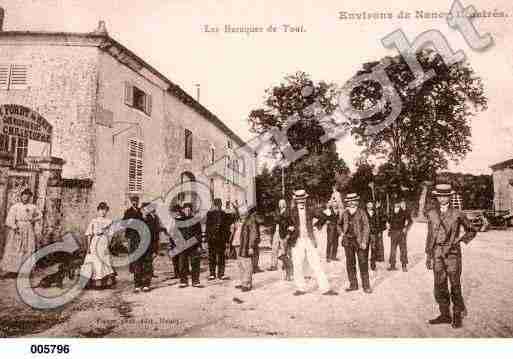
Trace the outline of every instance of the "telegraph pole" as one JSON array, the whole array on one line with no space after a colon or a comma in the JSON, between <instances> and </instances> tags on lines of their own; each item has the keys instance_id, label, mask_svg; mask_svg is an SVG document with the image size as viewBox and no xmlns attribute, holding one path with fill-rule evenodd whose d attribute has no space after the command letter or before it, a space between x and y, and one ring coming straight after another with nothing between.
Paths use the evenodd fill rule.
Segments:
<instances>
[{"instance_id":1,"label":"telegraph pole","mask_svg":"<svg viewBox=\"0 0 513 359\"><path fill-rule=\"evenodd\" d=\"M285 181L284 168L282 164L281 169L281 177L282 193L282 198L285 198Z\"/></svg>"}]
</instances>

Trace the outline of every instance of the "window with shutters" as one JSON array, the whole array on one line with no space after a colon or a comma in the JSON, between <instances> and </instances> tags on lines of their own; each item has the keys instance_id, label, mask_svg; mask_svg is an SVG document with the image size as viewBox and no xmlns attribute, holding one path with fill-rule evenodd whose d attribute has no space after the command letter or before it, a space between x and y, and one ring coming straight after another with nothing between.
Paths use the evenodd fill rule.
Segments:
<instances>
[{"instance_id":1,"label":"window with shutters","mask_svg":"<svg viewBox=\"0 0 513 359\"><path fill-rule=\"evenodd\" d=\"M139 193L143 192L143 160L144 146L143 142L136 139L129 139L128 144L129 157L128 170L128 192L133 193Z\"/></svg>"},{"instance_id":2,"label":"window with shutters","mask_svg":"<svg viewBox=\"0 0 513 359\"><path fill-rule=\"evenodd\" d=\"M22 64L0 64L0 89L6 90L27 89L28 85L29 66Z\"/></svg>"},{"instance_id":3,"label":"window with shutters","mask_svg":"<svg viewBox=\"0 0 513 359\"><path fill-rule=\"evenodd\" d=\"M192 159L192 140L193 140L191 131L187 129L185 129L185 142L184 140L185 146L185 159Z\"/></svg>"},{"instance_id":4,"label":"window with shutters","mask_svg":"<svg viewBox=\"0 0 513 359\"><path fill-rule=\"evenodd\" d=\"M151 116L152 106L152 99L151 95L150 95L139 88L128 82L125 82L125 104L129 106L139 110L145 113L146 115Z\"/></svg>"}]
</instances>

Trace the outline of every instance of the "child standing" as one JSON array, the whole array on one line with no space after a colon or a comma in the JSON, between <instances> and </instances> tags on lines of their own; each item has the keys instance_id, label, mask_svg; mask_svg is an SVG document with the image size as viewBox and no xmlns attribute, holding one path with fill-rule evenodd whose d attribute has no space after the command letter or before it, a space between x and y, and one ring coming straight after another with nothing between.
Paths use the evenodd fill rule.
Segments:
<instances>
[{"instance_id":1,"label":"child standing","mask_svg":"<svg viewBox=\"0 0 513 359\"><path fill-rule=\"evenodd\" d=\"M104 202L100 202L97 208L98 216L91 221L87 229L86 233L88 245L88 252L83 265L92 265L92 275L90 279L90 287L96 289L110 288L116 284L116 274L111 265L111 261L109 249L109 238L107 234L108 227L112 224L112 220L106 217L109 210L108 205Z\"/></svg>"}]
</instances>

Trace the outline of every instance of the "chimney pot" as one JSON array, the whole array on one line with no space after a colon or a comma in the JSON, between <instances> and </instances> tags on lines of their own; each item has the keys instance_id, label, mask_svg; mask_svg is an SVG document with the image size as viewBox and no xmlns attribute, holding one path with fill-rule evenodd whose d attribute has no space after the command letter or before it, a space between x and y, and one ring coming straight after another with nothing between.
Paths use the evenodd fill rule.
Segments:
<instances>
[{"instance_id":1,"label":"chimney pot","mask_svg":"<svg viewBox=\"0 0 513 359\"><path fill-rule=\"evenodd\" d=\"M106 24L104 20L100 20L97 28L94 32L95 34L108 35L108 30L107 32Z\"/></svg>"},{"instance_id":2,"label":"chimney pot","mask_svg":"<svg viewBox=\"0 0 513 359\"><path fill-rule=\"evenodd\" d=\"M195 84L196 88L196 100L199 104L200 100L200 84L198 83Z\"/></svg>"}]
</instances>

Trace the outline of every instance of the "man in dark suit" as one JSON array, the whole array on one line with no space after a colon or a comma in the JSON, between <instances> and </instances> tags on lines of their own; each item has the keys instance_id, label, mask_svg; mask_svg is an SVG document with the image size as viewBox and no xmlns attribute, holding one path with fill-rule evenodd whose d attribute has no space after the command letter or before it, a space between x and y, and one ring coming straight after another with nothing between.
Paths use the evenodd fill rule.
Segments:
<instances>
[{"instance_id":1,"label":"man in dark suit","mask_svg":"<svg viewBox=\"0 0 513 359\"><path fill-rule=\"evenodd\" d=\"M150 244L136 265L140 267L137 270L141 286L143 291L146 292L150 290L151 280L153 276L153 259L157 256L159 249L159 241L160 233L165 230L162 226L160 220L156 214L156 210L152 204L148 202L144 202L141 207L141 212L143 215L143 219L149 229L150 235Z\"/></svg>"},{"instance_id":2,"label":"man in dark suit","mask_svg":"<svg viewBox=\"0 0 513 359\"><path fill-rule=\"evenodd\" d=\"M452 323L452 328L460 328L462 324L462 315L466 312L461 287L462 257L460 242L467 244L475 237L476 232L468 218L459 210L450 206L450 197L455 193L452 189L450 184L437 184L432 194L437 198L439 205L427 211L428 225L428 230L426 242L426 266L428 270L433 270L434 276L434 295L440 310L440 315L436 318L429 321L430 324L437 324ZM459 229L461 224L464 228L466 233L460 237ZM450 310L451 299L453 306L453 316L451 319ZM448 286L450 282L450 292Z\"/></svg>"},{"instance_id":3,"label":"man in dark suit","mask_svg":"<svg viewBox=\"0 0 513 359\"><path fill-rule=\"evenodd\" d=\"M216 268L217 270L217 278L224 280L230 279L225 274L225 252L229 238L229 227L230 219L222 209L222 200L219 198L214 198L214 208L207 212L206 219L206 232L209 250L209 267L210 273L209 280L216 280Z\"/></svg>"},{"instance_id":4,"label":"man in dark suit","mask_svg":"<svg viewBox=\"0 0 513 359\"><path fill-rule=\"evenodd\" d=\"M147 264L144 260L144 256L142 256L129 264L129 269L132 274L133 272L134 280L134 292L139 292L143 287L147 287L147 281L144 277L143 270L144 265ZM139 207L139 198L136 196L131 196L130 199L131 206L124 212L123 220L136 219L141 221L145 221L143 215ZM140 238L139 234L135 229L127 228L125 232L125 236L129 242L129 250L131 254L137 249L140 243Z\"/></svg>"},{"instance_id":5,"label":"man in dark suit","mask_svg":"<svg viewBox=\"0 0 513 359\"><path fill-rule=\"evenodd\" d=\"M320 230L325 223L326 225L327 237L326 260L328 263L333 260L334 261L338 261L337 256L338 246L338 242L340 234L339 225L340 219L340 215L338 211L338 205L334 200L330 200L326 209L321 212L320 217L317 223L316 222L316 227Z\"/></svg>"},{"instance_id":6,"label":"man in dark suit","mask_svg":"<svg viewBox=\"0 0 513 359\"><path fill-rule=\"evenodd\" d=\"M400 259L403 272L407 272L408 257L407 252L407 233L413 223L412 219L409 213L401 208L400 199L394 203L394 208L388 219L388 223L389 235L391 243L390 256L389 260L390 266L386 270L392 271L396 270L396 260L397 246L400 250Z\"/></svg>"},{"instance_id":7,"label":"man in dark suit","mask_svg":"<svg viewBox=\"0 0 513 359\"><path fill-rule=\"evenodd\" d=\"M384 250L382 237L382 233L384 229L384 221L377 209L374 208L374 203L370 201L366 205L366 212L368 217L370 230L369 248L370 256L370 267L372 271L376 270L376 262L384 262Z\"/></svg>"},{"instance_id":8,"label":"man in dark suit","mask_svg":"<svg viewBox=\"0 0 513 359\"><path fill-rule=\"evenodd\" d=\"M347 207L342 216L342 243L346 257L346 268L349 281L349 286L346 291L353 291L358 290L358 282L356 273L356 260L358 263L363 289L365 293L372 293L369 278L368 266L369 244L369 236L370 230L368 217L364 210L358 207L360 197L355 193L350 193L345 196L344 202Z\"/></svg>"},{"instance_id":9,"label":"man in dark suit","mask_svg":"<svg viewBox=\"0 0 513 359\"><path fill-rule=\"evenodd\" d=\"M190 272L192 282L192 286L200 288L200 256L202 231L200 221L194 221L193 207L191 203L185 203L182 208L183 216L176 219L176 224L185 242L186 249L178 256L179 258L180 288L188 287L189 283L188 278ZM193 237L199 242L191 246L187 246L187 241L191 241Z\"/></svg>"}]
</instances>

